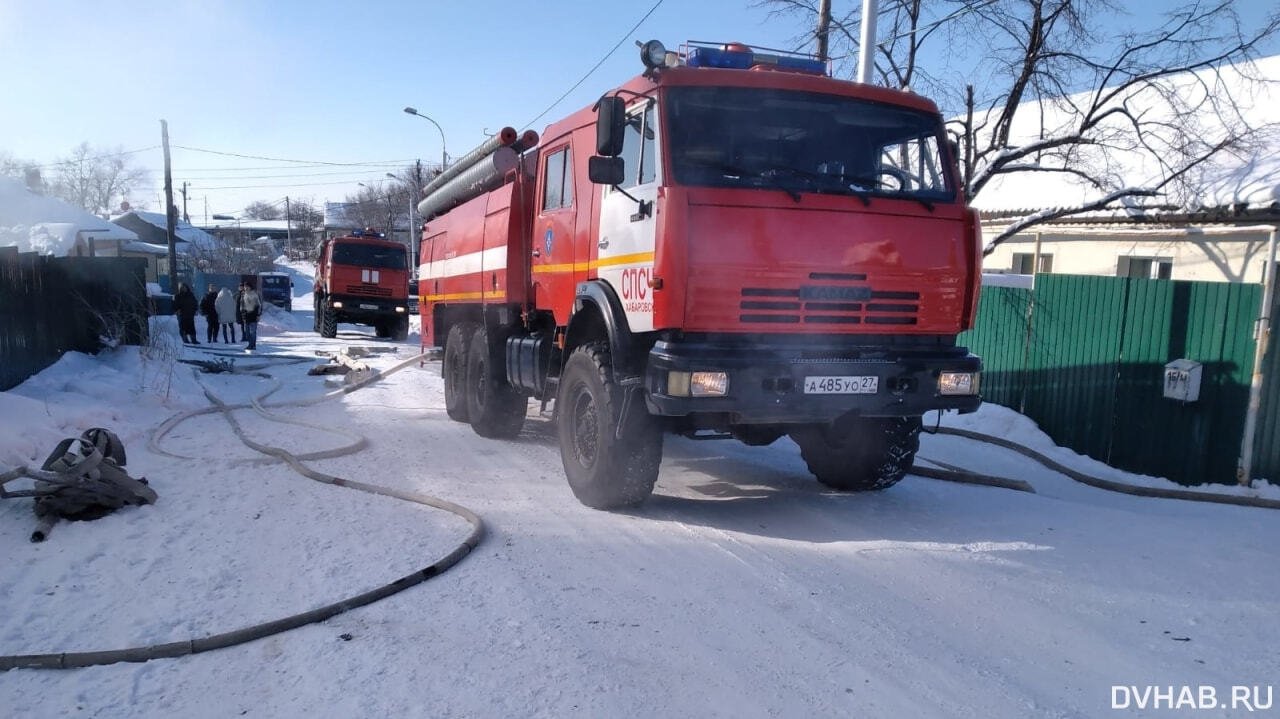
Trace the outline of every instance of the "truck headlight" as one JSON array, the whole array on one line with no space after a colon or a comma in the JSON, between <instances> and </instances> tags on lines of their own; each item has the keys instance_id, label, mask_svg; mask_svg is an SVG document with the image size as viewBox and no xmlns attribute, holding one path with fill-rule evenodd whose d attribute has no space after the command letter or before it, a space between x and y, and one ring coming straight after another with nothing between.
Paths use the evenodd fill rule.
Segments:
<instances>
[{"instance_id":1,"label":"truck headlight","mask_svg":"<svg viewBox=\"0 0 1280 719\"><path fill-rule=\"evenodd\" d=\"M394 310L398 313L404 313L406 312L406 308L402 306L397 306Z\"/></svg>"},{"instance_id":2,"label":"truck headlight","mask_svg":"<svg viewBox=\"0 0 1280 719\"><path fill-rule=\"evenodd\" d=\"M726 372L701 372L692 372L690 380L690 392L693 397L706 396L726 396L728 386L728 377Z\"/></svg>"},{"instance_id":3,"label":"truck headlight","mask_svg":"<svg viewBox=\"0 0 1280 719\"><path fill-rule=\"evenodd\" d=\"M941 372L938 381L938 394L943 395L977 395L979 390L979 372Z\"/></svg>"},{"instance_id":4,"label":"truck headlight","mask_svg":"<svg viewBox=\"0 0 1280 719\"><path fill-rule=\"evenodd\" d=\"M340 301L333 301L331 306L335 309L339 309L343 308L343 303Z\"/></svg>"},{"instance_id":5,"label":"truck headlight","mask_svg":"<svg viewBox=\"0 0 1280 719\"><path fill-rule=\"evenodd\" d=\"M669 371L667 381L667 394L671 396L685 397L726 396L728 387L728 377L726 372L712 372L700 371L696 372L678 371Z\"/></svg>"}]
</instances>

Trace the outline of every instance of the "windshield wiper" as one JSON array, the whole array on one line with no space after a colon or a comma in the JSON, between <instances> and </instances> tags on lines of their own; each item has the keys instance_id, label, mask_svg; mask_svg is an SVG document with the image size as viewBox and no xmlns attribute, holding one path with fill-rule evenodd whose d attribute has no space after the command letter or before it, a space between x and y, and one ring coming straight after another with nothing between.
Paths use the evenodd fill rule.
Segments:
<instances>
[{"instance_id":1,"label":"windshield wiper","mask_svg":"<svg viewBox=\"0 0 1280 719\"><path fill-rule=\"evenodd\" d=\"M690 160L691 164L707 167L718 170L728 176L751 178L765 180L768 184L768 189L776 189L784 192L796 202L801 202L802 198L799 192L794 189L778 182L776 177L769 172L745 168L730 164L712 160Z\"/></svg>"},{"instance_id":2,"label":"windshield wiper","mask_svg":"<svg viewBox=\"0 0 1280 719\"><path fill-rule=\"evenodd\" d=\"M871 202L870 198L866 191L852 186L849 182L849 176L841 174L819 173L792 167L776 167L769 171L773 173L785 172L793 176L808 180L818 185L824 185L827 190L839 190L841 194L850 194L861 200L864 206L870 206Z\"/></svg>"}]
</instances>

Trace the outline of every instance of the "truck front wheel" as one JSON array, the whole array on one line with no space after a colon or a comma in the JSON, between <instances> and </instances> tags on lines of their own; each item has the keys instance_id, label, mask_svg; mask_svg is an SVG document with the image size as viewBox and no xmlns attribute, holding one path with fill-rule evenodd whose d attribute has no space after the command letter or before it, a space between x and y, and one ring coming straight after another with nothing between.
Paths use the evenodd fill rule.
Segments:
<instances>
[{"instance_id":1,"label":"truck front wheel","mask_svg":"<svg viewBox=\"0 0 1280 719\"><path fill-rule=\"evenodd\" d=\"M447 335L442 367L446 413L452 419L459 422L468 422L466 393L467 383L466 378L468 346L471 337L475 330L475 325L468 323L457 323L452 326Z\"/></svg>"},{"instance_id":2,"label":"truck front wheel","mask_svg":"<svg viewBox=\"0 0 1280 719\"><path fill-rule=\"evenodd\" d=\"M859 418L850 423L841 423L839 432L831 426L807 426L793 430L790 435L801 449L801 454L809 469L822 484L841 491L871 491L887 489L899 482L910 468L919 445L920 417L899 418Z\"/></svg>"},{"instance_id":3,"label":"truck front wheel","mask_svg":"<svg viewBox=\"0 0 1280 719\"><path fill-rule=\"evenodd\" d=\"M500 361L494 361L501 356L500 334L491 346L487 330L482 327L474 331L468 352L466 365L467 389L466 397L468 417L473 429L478 435L488 438L512 438L518 435L523 425L528 406L528 398L517 391L508 383Z\"/></svg>"},{"instance_id":4,"label":"truck front wheel","mask_svg":"<svg viewBox=\"0 0 1280 719\"><path fill-rule=\"evenodd\" d=\"M403 341L407 339L409 326L409 318L406 316L397 319L391 327L391 338L396 341Z\"/></svg>"},{"instance_id":5,"label":"truck front wheel","mask_svg":"<svg viewBox=\"0 0 1280 719\"><path fill-rule=\"evenodd\" d=\"M322 302L321 309L320 335L325 338L332 338L336 337L338 321L337 314L333 308Z\"/></svg>"},{"instance_id":6,"label":"truck front wheel","mask_svg":"<svg viewBox=\"0 0 1280 719\"><path fill-rule=\"evenodd\" d=\"M626 416L622 416L624 389L615 382L607 343L594 343L578 347L567 361L561 378L555 409L557 432L563 465L572 491L584 505L598 509L613 509L638 505L651 495L657 477L662 455L662 435L660 426L639 397L633 397ZM624 422L621 433L617 429L620 421Z\"/></svg>"}]
</instances>

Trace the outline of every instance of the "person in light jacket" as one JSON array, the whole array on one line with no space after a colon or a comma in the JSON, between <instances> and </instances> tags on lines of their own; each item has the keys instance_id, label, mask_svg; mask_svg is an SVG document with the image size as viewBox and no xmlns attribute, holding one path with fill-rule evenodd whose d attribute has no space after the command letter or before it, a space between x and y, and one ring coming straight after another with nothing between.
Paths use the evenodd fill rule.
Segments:
<instances>
[{"instance_id":1,"label":"person in light jacket","mask_svg":"<svg viewBox=\"0 0 1280 719\"><path fill-rule=\"evenodd\" d=\"M224 343L236 343L236 328L234 320L237 313L235 300L230 289L224 287L218 293L215 304L218 320L221 325Z\"/></svg>"},{"instance_id":2,"label":"person in light jacket","mask_svg":"<svg viewBox=\"0 0 1280 719\"><path fill-rule=\"evenodd\" d=\"M262 309L260 297L255 289L246 283L240 299L239 307L244 319L244 338L247 342L247 349L252 350L256 348L257 330L257 325Z\"/></svg>"},{"instance_id":3,"label":"person in light jacket","mask_svg":"<svg viewBox=\"0 0 1280 719\"><path fill-rule=\"evenodd\" d=\"M207 294L201 299L200 306L200 311L206 318L207 325L206 338L206 342L210 344L216 342L217 338L219 320L216 308L217 288L214 284L209 284Z\"/></svg>"}]
</instances>

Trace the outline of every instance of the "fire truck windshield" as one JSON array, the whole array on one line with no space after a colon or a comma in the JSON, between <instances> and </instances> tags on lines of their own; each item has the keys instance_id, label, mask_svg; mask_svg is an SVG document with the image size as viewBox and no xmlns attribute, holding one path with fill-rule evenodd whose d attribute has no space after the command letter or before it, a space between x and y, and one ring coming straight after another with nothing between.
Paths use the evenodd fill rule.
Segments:
<instances>
[{"instance_id":1,"label":"fire truck windshield","mask_svg":"<svg viewBox=\"0 0 1280 719\"><path fill-rule=\"evenodd\" d=\"M790 194L810 192L867 196L909 197L931 207L931 203L955 201L952 180L939 149L940 117L908 108L832 95L771 89L699 87L670 88L666 97L666 128L674 182L681 185L778 189Z\"/></svg>"},{"instance_id":2,"label":"fire truck windshield","mask_svg":"<svg viewBox=\"0 0 1280 719\"><path fill-rule=\"evenodd\" d=\"M407 270L406 253L404 247L395 247L367 244L360 242L341 242L334 245L332 256L332 263L342 265L351 265L363 267L402 270Z\"/></svg>"}]
</instances>

